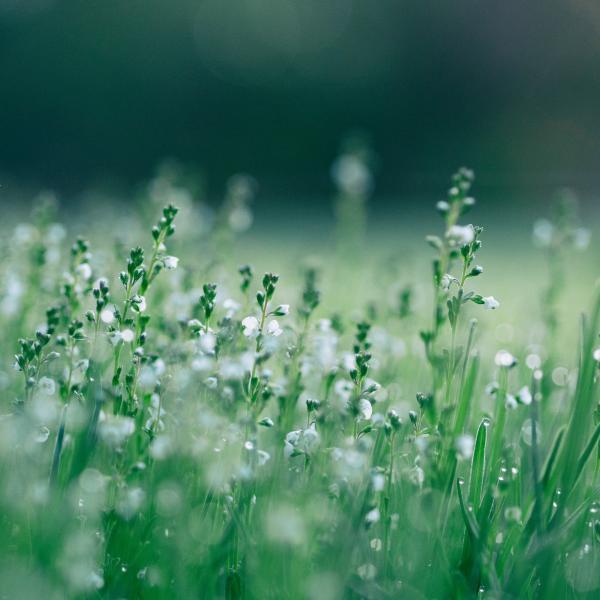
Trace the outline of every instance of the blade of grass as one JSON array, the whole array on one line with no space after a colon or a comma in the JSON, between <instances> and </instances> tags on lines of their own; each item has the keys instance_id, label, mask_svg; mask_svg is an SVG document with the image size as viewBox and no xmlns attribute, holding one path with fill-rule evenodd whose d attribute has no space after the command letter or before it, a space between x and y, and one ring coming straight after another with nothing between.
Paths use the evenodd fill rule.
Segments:
<instances>
[{"instance_id":1,"label":"blade of grass","mask_svg":"<svg viewBox=\"0 0 600 600\"><path fill-rule=\"evenodd\" d=\"M474 451L471 463L468 498L471 505L479 510L481 503L481 497L485 475L485 466L486 468L485 456L487 436L487 430L489 426L489 421L485 418L480 424L477 433Z\"/></svg>"}]
</instances>

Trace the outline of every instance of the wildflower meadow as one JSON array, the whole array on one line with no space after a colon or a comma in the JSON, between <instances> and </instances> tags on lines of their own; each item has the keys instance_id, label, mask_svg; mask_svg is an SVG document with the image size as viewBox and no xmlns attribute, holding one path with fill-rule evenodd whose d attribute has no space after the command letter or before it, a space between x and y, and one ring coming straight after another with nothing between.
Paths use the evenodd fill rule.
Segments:
<instances>
[{"instance_id":1,"label":"wildflower meadow","mask_svg":"<svg viewBox=\"0 0 600 600\"><path fill-rule=\"evenodd\" d=\"M421 229L380 239L368 215L375 184L367 153L356 148L343 153L332 166L331 224L324 243L309 241L295 245L253 218L252 201L260 191L254 178L241 174L230 178L219 207L211 212L197 199L193 186L168 169L159 170L132 205L69 215L51 194L42 194L24 221L2 224L0 276L0 599L129 598L315 599L458 598L597 598L600 593L600 296L597 245L581 222L573 194L564 192L525 227L528 232L519 242L494 230L493 218L479 226L476 175L466 167L449 176Z\"/></svg>"}]
</instances>

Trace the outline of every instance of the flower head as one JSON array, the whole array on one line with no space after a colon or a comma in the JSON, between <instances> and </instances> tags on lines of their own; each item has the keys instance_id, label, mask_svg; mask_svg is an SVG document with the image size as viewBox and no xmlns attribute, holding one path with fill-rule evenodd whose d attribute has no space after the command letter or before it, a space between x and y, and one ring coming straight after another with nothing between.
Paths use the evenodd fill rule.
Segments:
<instances>
[{"instance_id":1,"label":"flower head","mask_svg":"<svg viewBox=\"0 0 600 600\"><path fill-rule=\"evenodd\" d=\"M125 329L120 332L120 338L123 342L128 343L130 343L134 341L135 336L134 332L130 329Z\"/></svg>"},{"instance_id":2,"label":"flower head","mask_svg":"<svg viewBox=\"0 0 600 600\"><path fill-rule=\"evenodd\" d=\"M267 324L266 331L268 335L273 335L271 336L277 337L283 333L283 331L280 326L277 320L273 319Z\"/></svg>"},{"instance_id":3,"label":"flower head","mask_svg":"<svg viewBox=\"0 0 600 600\"><path fill-rule=\"evenodd\" d=\"M450 227L447 233L447 237L448 239L461 247L471 243L475 238L475 231L473 225L462 226L458 225L453 225L455 226Z\"/></svg>"},{"instance_id":4,"label":"flower head","mask_svg":"<svg viewBox=\"0 0 600 600\"><path fill-rule=\"evenodd\" d=\"M165 256L163 260L163 262L165 269L169 270L173 270L177 268L179 262L179 258L175 256Z\"/></svg>"},{"instance_id":5,"label":"flower head","mask_svg":"<svg viewBox=\"0 0 600 600\"><path fill-rule=\"evenodd\" d=\"M243 334L247 337L251 337L258 334L259 322L257 318L253 316L248 316L242 320Z\"/></svg>"},{"instance_id":6,"label":"flower head","mask_svg":"<svg viewBox=\"0 0 600 600\"><path fill-rule=\"evenodd\" d=\"M492 296L487 296L489 297L483 297L482 299L484 308L488 310L496 310L500 305L499 301L497 300Z\"/></svg>"},{"instance_id":7,"label":"flower head","mask_svg":"<svg viewBox=\"0 0 600 600\"><path fill-rule=\"evenodd\" d=\"M500 367L510 368L516 365L517 361L515 357L509 352L505 350L501 350L496 353L495 359L495 364Z\"/></svg>"}]
</instances>

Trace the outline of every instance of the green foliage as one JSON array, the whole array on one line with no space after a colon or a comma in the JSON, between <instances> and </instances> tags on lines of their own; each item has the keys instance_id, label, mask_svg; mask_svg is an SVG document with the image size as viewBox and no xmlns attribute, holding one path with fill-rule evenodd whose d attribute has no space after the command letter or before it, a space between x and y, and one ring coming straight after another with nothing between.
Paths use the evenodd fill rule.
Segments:
<instances>
[{"instance_id":1,"label":"green foliage","mask_svg":"<svg viewBox=\"0 0 600 600\"><path fill-rule=\"evenodd\" d=\"M265 274L246 264L236 269L235 236L247 223L255 185L247 176L230 181L224 205L204 239L193 226L194 206L166 206L156 226L147 214L128 227L130 237L111 254L106 223L67 250L47 209L31 228L26 253L19 248L3 263L23 280L17 303L0 302L2 347L7 357L16 344L15 370L1 373L0 450L0 512L5 541L0 549L0 582L17 573L31 573L17 584L22 597L199 598L356 598L595 597L600 589L599 384L600 294L582 323L580 344L571 355L562 343L560 319L548 316L559 304L561 290L542 292L544 343L531 346L528 324L517 320L511 352L500 348L481 309L497 310L499 302L478 292L484 269L475 262L482 248L483 228L458 223L472 206L473 172L459 169L439 210L444 222L441 235L427 237L433 250L432 305L423 307L418 280L400 288L384 267L374 273L377 284L360 302L337 286L341 272L349 287L362 285L366 274L354 259L369 256L358 233L373 181L364 148L352 146L335 168L339 209L343 213L352 252L314 267ZM565 256L577 231L570 216L552 224L551 251Z\"/></svg>"}]
</instances>

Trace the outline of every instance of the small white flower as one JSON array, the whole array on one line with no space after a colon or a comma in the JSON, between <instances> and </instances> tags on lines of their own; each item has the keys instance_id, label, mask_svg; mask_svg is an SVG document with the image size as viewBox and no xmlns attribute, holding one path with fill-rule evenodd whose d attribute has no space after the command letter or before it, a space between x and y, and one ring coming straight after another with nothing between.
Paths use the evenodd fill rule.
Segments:
<instances>
[{"instance_id":1,"label":"small white flower","mask_svg":"<svg viewBox=\"0 0 600 600\"><path fill-rule=\"evenodd\" d=\"M137 295L133 297L131 301L133 309L139 312L144 312L147 308L145 296Z\"/></svg>"},{"instance_id":2,"label":"small white flower","mask_svg":"<svg viewBox=\"0 0 600 600\"><path fill-rule=\"evenodd\" d=\"M308 428L302 431L297 443L297 445L304 453L309 454L313 452L318 446L320 442L320 437L318 432L317 432L315 423L312 423Z\"/></svg>"},{"instance_id":3,"label":"small white flower","mask_svg":"<svg viewBox=\"0 0 600 600\"><path fill-rule=\"evenodd\" d=\"M163 262L165 269L170 270L174 270L178 267L179 259L178 257L174 256L165 256L163 260Z\"/></svg>"},{"instance_id":4,"label":"small white flower","mask_svg":"<svg viewBox=\"0 0 600 600\"><path fill-rule=\"evenodd\" d=\"M138 382L141 390L152 390L156 384L157 381L155 372L153 368L148 365L144 365L140 371Z\"/></svg>"},{"instance_id":5,"label":"small white flower","mask_svg":"<svg viewBox=\"0 0 600 600\"><path fill-rule=\"evenodd\" d=\"M289 459L295 451L309 455L316 450L320 442L320 436L316 429L316 425L314 423L304 430L295 430L288 433L285 438L284 445L284 456Z\"/></svg>"},{"instance_id":6,"label":"small white flower","mask_svg":"<svg viewBox=\"0 0 600 600\"><path fill-rule=\"evenodd\" d=\"M382 545L382 540L379 538L375 538L370 541L370 545L371 549L377 552L381 551L383 544Z\"/></svg>"},{"instance_id":7,"label":"small white flower","mask_svg":"<svg viewBox=\"0 0 600 600\"><path fill-rule=\"evenodd\" d=\"M329 332L332 328L332 323L330 319L323 318L325 319L320 319L317 324L317 327L319 331L324 332Z\"/></svg>"},{"instance_id":8,"label":"small white flower","mask_svg":"<svg viewBox=\"0 0 600 600\"><path fill-rule=\"evenodd\" d=\"M152 365L155 372L157 376L159 376L163 375L166 369L166 366L164 362L161 358L159 358L154 361Z\"/></svg>"},{"instance_id":9,"label":"small white flower","mask_svg":"<svg viewBox=\"0 0 600 600\"><path fill-rule=\"evenodd\" d=\"M56 389L56 385L54 380L48 377L41 377L38 384L40 389L46 394L50 396L54 395Z\"/></svg>"},{"instance_id":10,"label":"small white flower","mask_svg":"<svg viewBox=\"0 0 600 600\"><path fill-rule=\"evenodd\" d=\"M473 453L475 440L472 435L467 434L463 434L456 439L455 446L458 456L462 459L467 460L471 458Z\"/></svg>"},{"instance_id":11,"label":"small white flower","mask_svg":"<svg viewBox=\"0 0 600 600\"><path fill-rule=\"evenodd\" d=\"M294 451L299 439L302 432L301 430L295 430L288 433L285 438L284 443L284 455L286 458L290 458Z\"/></svg>"},{"instance_id":12,"label":"small white flower","mask_svg":"<svg viewBox=\"0 0 600 600\"><path fill-rule=\"evenodd\" d=\"M259 323L258 319L253 316L248 316L242 320L243 332L244 336L248 337L252 337L258 333Z\"/></svg>"},{"instance_id":13,"label":"small white flower","mask_svg":"<svg viewBox=\"0 0 600 600\"><path fill-rule=\"evenodd\" d=\"M204 382L206 386L210 389L216 389L218 386L218 381L217 377L213 376L209 376L211 377L206 378Z\"/></svg>"},{"instance_id":14,"label":"small white flower","mask_svg":"<svg viewBox=\"0 0 600 600\"><path fill-rule=\"evenodd\" d=\"M376 577L377 573L377 569L374 564L368 563L360 565L357 569L357 573L360 578L366 581L371 581Z\"/></svg>"},{"instance_id":15,"label":"small white flower","mask_svg":"<svg viewBox=\"0 0 600 600\"><path fill-rule=\"evenodd\" d=\"M226 311L226 315L231 318L240 308L240 304L230 298L228 298L223 301L223 307Z\"/></svg>"},{"instance_id":16,"label":"small white flower","mask_svg":"<svg viewBox=\"0 0 600 600\"><path fill-rule=\"evenodd\" d=\"M76 272L78 276L82 279L87 281L91 278L92 274L92 270L91 266L87 263L80 263L76 268Z\"/></svg>"},{"instance_id":17,"label":"small white flower","mask_svg":"<svg viewBox=\"0 0 600 600\"><path fill-rule=\"evenodd\" d=\"M339 397L344 401L348 401L351 395L353 387L351 382L347 380L342 379L338 379L334 384L334 388L335 394Z\"/></svg>"},{"instance_id":18,"label":"small white flower","mask_svg":"<svg viewBox=\"0 0 600 600\"><path fill-rule=\"evenodd\" d=\"M443 291L448 291L451 285L454 281L458 281L454 277L447 273L442 276L440 283L440 287L441 287Z\"/></svg>"},{"instance_id":19,"label":"small white flower","mask_svg":"<svg viewBox=\"0 0 600 600\"><path fill-rule=\"evenodd\" d=\"M277 337L283 333L283 331L279 325L278 321L274 319L267 324L266 331L268 335L273 335L271 336Z\"/></svg>"},{"instance_id":20,"label":"small white flower","mask_svg":"<svg viewBox=\"0 0 600 600\"><path fill-rule=\"evenodd\" d=\"M120 331L116 330L109 333L108 334L108 338L110 342L113 346L115 346L122 341L122 335Z\"/></svg>"},{"instance_id":21,"label":"small white flower","mask_svg":"<svg viewBox=\"0 0 600 600\"><path fill-rule=\"evenodd\" d=\"M202 328L202 323L197 319L190 319L187 323L188 328L192 330L194 333L198 333Z\"/></svg>"},{"instance_id":22,"label":"small white flower","mask_svg":"<svg viewBox=\"0 0 600 600\"><path fill-rule=\"evenodd\" d=\"M462 226L458 225L454 225L448 230L447 235L448 239L454 241L457 245L464 246L471 243L475 238L475 231L473 225Z\"/></svg>"},{"instance_id":23,"label":"small white flower","mask_svg":"<svg viewBox=\"0 0 600 600\"><path fill-rule=\"evenodd\" d=\"M505 350L500 350L495 357L495 364L500 367L510 368L516 365L517 361L515 357L509 352Z\"/></svg>"},{"instance_id":24,"label":"small white flower","mask_svg":"<svg viewBox=\"0 0 600 600\"><path fill-rule=\"evenodd\" d=\"M381 384L371 378L367 378L365 381L363 389L363 393L373 394L380 390L381 388Z\"/></svg>"},{"instance_id":25,"label":"small white flower","mask_svg":"<svg viewBox=\"0 0 600 600\"><path fill-rule=\"evenodd\" d=\"M110 446L117 447L124 443L125 439L134 433L135 429L135 422L132 418L105 413L101 411L99 421L99 434L101 439Z\"/></svg>"},{"instance_id":26,"label":"small white flower","mask_svg":"<svg viewBox=\"0 0 600 600\"><path fill-rule=\"evenodd\" d=\"M130 329L125 329L120 332L120 337L124 343L130 343L134 341L135 336L134 332Z\"/></svg>"},{"instance_id":27,"label":"small white flower","mask_svg":"<svg viewBox=\"0 0 600 600\"><path fill-rule=\"evenodd\" d=\"M355 355L351 353L347 352L342 357L342 365L346 371L351 371L357 368L356 362Z\"/></svg>"},{"instance_id":28,"label":"small white flower","mask_svg":"<svg viewBox=\"0 0 600 600\"><path fill-rule=\"evenodd\" d=\"M599 347L595 349L593 353L593 357L595 361L600 362L600 347Z\"/></svg>"},{"instance_id":29,"label":"small white flower","mask_svg":"<svg viewBox=\"0 0 600 600\"><path fill-rule=\"evenodd\" d=\"M385 484L385 478L383 474L381 473L377 473L372 476L372 485L373 491L378 492L380 492L384 490Z\"/></svg>"},{"instance_id":30,"label":"small white flower","mask_svg":"<svg viewBox=\"0 0 600 600\"><path fill-rule=\"evenodd\" d=\"M172 440L167 434L162 434L154 438L150 446L149 452L152 457L157 460L163 460L169 456L172 453L174 444Z\"/></svg>"},{"instance_id":31,"label":"small white flower","mask_svg":"<svg viewBox=\"0 0 600 600\"><path fill-rule=\"evenodd\" d=\"M380 520L380 512L378 508L376 507L368 512L365 516L365 522L370 525L376 523Z\"/></svg>"},{"instance_id":32,"label":"small white flower","mask_svg":"<svg viewBox=\"0 0 600 600\"><path fill-rule=\"evenodd\" d=\"M526 405L530 405L533 399L531 392L528 386L523 386L517 394L517 400L522 404Z\"/></svg>"},{"instance_id":33,"label":"small white flower","mask_svg":"<svg viewBox=\"0 0 600 600\"><path fill-rule=\"evenodd\" d=\"M115 319L114 311L109 308L104 308L100 313L100 319L106 324L111 324Z\"/></svg>"},{"instance_id":34,"label":"small white flower","mask_svg":"<svg viewBox=\"0 0 600 600\"><path fill-rule=\"evenodd\" d=\"M482 298L484 303L483 305L485 309L490 310L494 310L498 308L499 308L500 304L498 300L497 300L492 296L487 296L489 297L484 297Z\"/></svg>"},{"instance_id":35,"label":"small white flower","mask_svg":"<svg viewBox=\"0 0 600 600\"><path fill-rule=\"evenodd\" d=\"M285 316L289 314L290 306L289 304L280 304L272 313L278 316Z\"/></svg>"},{"instance_id":36,"label":"small white flower","mask_svg":"<svg viewBox=\"0 0 600 600\"><path fill-rule=\"evenodd\" d=\"M361 419L365 420L369 420L372 416L373 410L371 403L366 398L361 398L358 404L359 415Z\"/></svg>"},{"instance_id":37,"label":"small white flower","mask_svg":"<svg viewBox=\"0 0 600 600\"><path fill-rule=\"evenodd\" d=\"M206 354L212 354L215 350L217 339L214 334L209 332L210 333L205 333L201 334L199 342L201 350Z\"/></svg>"},{"instance_id":38,"label":"small white flower","mask_svg":"<svg viewBox=\"0 0 600 600\"><path fill-rule=\"evenodd\" d=\"M484 390L486 395L490 396L494 396L497 392L499 388L499 386L498 382L494 381L492 381L486 385L485 390Z\"/></svg>"},{"instance_id":39,"label":"small white flower","mask_svg":"<svg viewBox=\"0 0 600 600\"><path fill-rule=\"evenodd\" d=\"M512 410L516 409L518 407L518 403L517 400L514 395L510 394L506 394L505 403L507 407L508 408Z\"/></svg>"}]
</instances>

